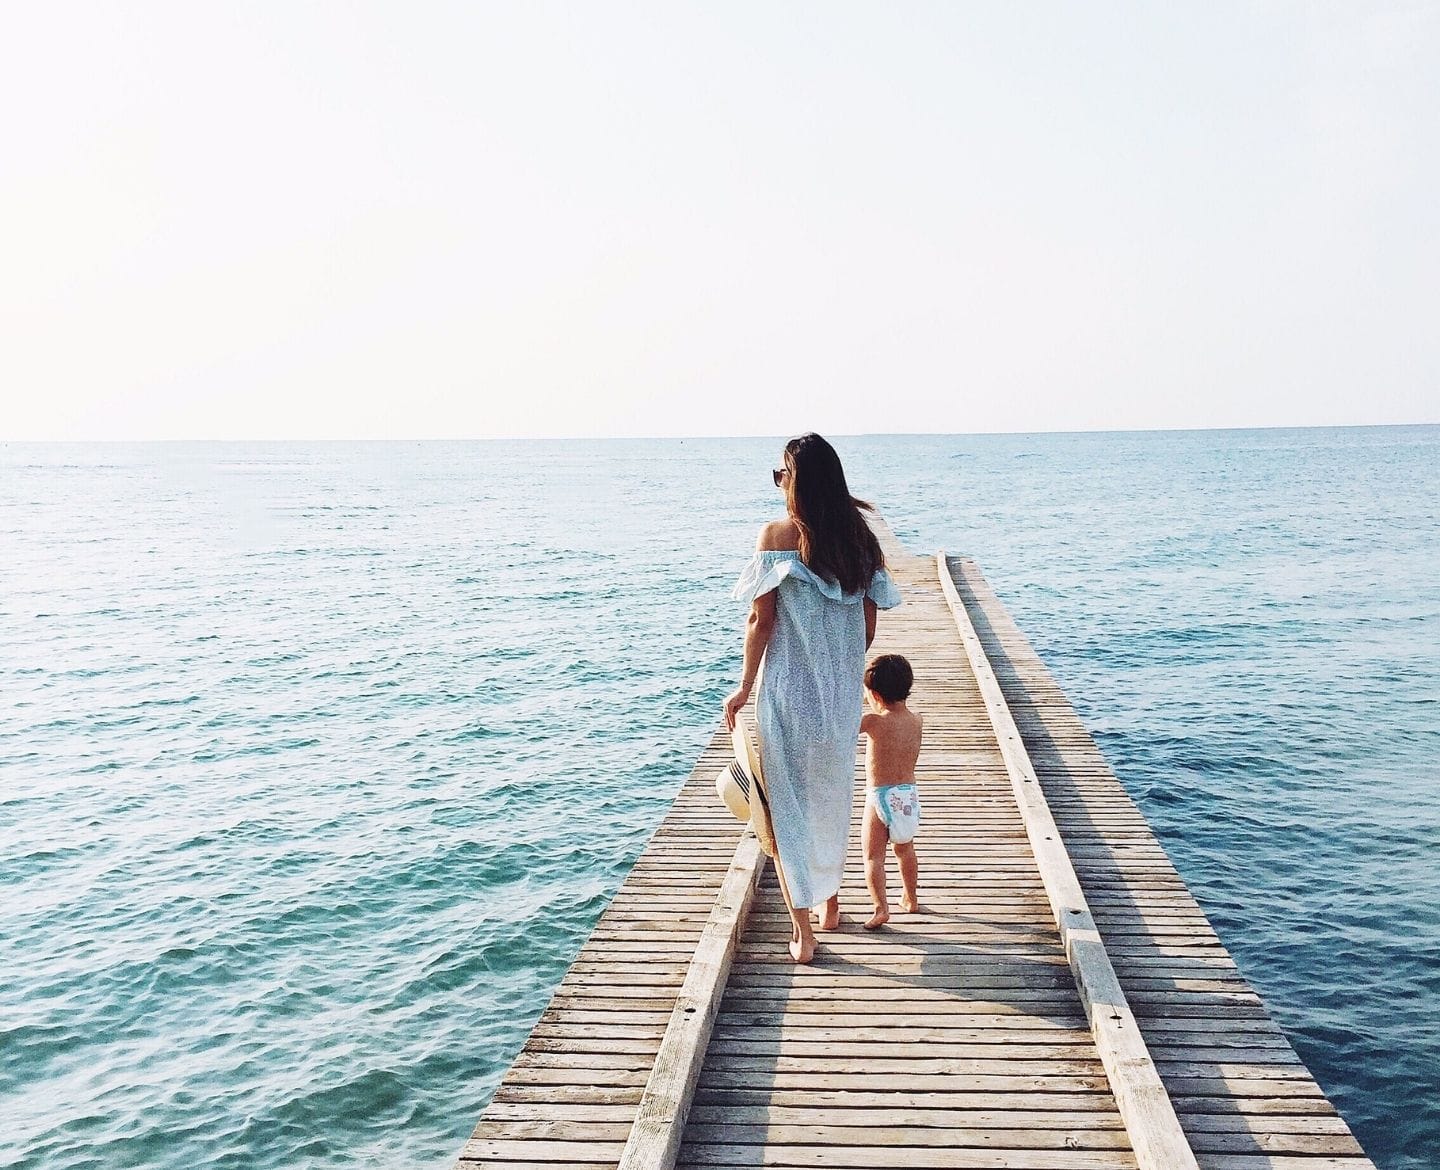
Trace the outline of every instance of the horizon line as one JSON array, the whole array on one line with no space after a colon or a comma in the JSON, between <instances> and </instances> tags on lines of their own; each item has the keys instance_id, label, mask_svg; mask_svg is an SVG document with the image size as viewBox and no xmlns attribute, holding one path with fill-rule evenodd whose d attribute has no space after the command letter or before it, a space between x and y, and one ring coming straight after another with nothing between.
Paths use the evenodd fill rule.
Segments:
<instances>
[{"instance_id":1,"label":"horizon line","mask_svg":"<svg viewBox=\"0 0 1440 1170\"><path fill-rule=\"evenodd\" d=\"M724 441L758 439L784 439L790 437L789 432L752 432L740 434L679 434L625 433L621 434L535 433L488 435L382 437L366 436L280 436L85 438L0 438L0 446L81 444L86 445L139 445L249 443L370 443L379 444L424 443L531 442ZM1318 423L1200 426L1118 427L952 431L830 431L826 434L838 438L1004 437L1009 436L1189 433L1304 430L1407 429L1440 426L1439 419L1423 421L1368 423Z\"/></svg>"}]
</instances>

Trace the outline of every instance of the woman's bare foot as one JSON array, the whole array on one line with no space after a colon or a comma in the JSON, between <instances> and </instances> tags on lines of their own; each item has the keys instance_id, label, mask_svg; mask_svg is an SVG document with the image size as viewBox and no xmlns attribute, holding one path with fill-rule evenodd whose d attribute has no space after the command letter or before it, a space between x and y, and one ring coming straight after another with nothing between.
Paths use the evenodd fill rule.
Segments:
<instances>
[{"instance_id":1,"label":"woman's bare foot","mask_svg":"<svg viewBox=\"0 0 1440 1170\"><path fill-rule=\"evenodd\" d=\"M877 907L873 915L864 924L864 928L868 930L874 930L884 925L889 921L890 915L888 905L882 905Z\"/></svg>"},{"instance_id":2,"label":"woman's bare foot","mask_svg":"<svg viewBox=\"0 0 1440 1170\"><path fill-rule=\"evenodd\" d=\"M901 907L904 912L909 913L917 913L920 909L920 905L918 901L918 896L903 895L901 901Z\"/></svg>"},{"instance_id":3,"label":"woman's bare foot","mask_svg":"<svg viewBox=\"0 0 1440 1170\"><path fill-rule=\"evenodd\" d=\"M821 911L816 913L815 917L820 929L826 931L833 931L838 929L841 918L838 895L828 900Z\"/></svg>"},{"instance_id":4,"label":"woman's bare foot","mask_svg":"<svg viewBox=\"0 0 1440 1170\"><path fill-rule=\"evenodd\" d=\"M808 964L813 960L816 944L813 936L806 939L792 939L789 945L789 951L795 963L800 964Z\"/></svg>"}]
</instances>

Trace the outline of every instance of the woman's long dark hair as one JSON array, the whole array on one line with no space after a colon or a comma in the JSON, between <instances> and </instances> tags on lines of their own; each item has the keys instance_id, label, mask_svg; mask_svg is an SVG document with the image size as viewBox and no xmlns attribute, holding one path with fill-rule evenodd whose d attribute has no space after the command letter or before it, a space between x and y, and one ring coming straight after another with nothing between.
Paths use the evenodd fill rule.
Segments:
<instances>
[{"instance_id":1,"label":"woman's long dark hair","mask_svg":"<svg viewBox=\"0 0 1440 1170\"><path fill-rule=\"evenodd\" d=\"M799 557L815 573L839 584L844 593L853 593L867 588L875 571L884 566L883 552L860 510L873 511L871 504L850 495L840 459L832 446L821 435L809 433L788 441L785 450L787 509L799 528Z\"/></svg>"}]
</instances>

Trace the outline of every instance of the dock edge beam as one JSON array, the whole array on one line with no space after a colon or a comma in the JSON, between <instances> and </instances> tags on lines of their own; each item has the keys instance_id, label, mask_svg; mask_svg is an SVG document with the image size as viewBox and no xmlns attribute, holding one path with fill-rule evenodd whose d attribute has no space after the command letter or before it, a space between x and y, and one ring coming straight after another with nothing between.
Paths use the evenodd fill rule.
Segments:
<instances>
[{"instance_id":1,"label":"dock edge beam","mask_svg":"<svg viewBox=\"0 0 1440 1170\"><path fill-rule=\"evenodd\" d=\"M944 551L935 553L940 586L952 612L1008 772L1016 800L1105 1073L1141 1170L1198 1170L1198 1164L1114 970L1069 855L1002 690L950 572L950 561Z\"/></svg>"},{"instance_id":2,"label":"dock edge beam","mask_svg":"<svg viewBox=\"0 0 1440 1170\"><path fill-rule=\"evenodd\" d=\"M696 1085L737 946L744 929L767 860L752 829L745 830L697 944L641 1098L633 1125L616 1170L671 1170L677 1159Z\"/></svg>"}]
</instances>

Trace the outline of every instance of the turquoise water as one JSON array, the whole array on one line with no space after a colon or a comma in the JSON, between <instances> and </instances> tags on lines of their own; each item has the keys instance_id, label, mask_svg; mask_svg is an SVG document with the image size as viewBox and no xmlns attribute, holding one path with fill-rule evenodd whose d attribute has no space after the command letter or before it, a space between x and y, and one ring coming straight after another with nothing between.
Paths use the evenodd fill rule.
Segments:
<instances>
[{"instance_id":1,"label":"turquoise water","mask_svg":"<svg viewBox=\"0 0 1440 1170\"><path fill-rule=\"evenodd\" d=\"M775 440L620 442L3 446L0 454L0 963L0 1165L32 1167L447 1166L559 977L705 742L738 668L739 614L725 596L762 520L775 513ZM839 439L856 490L873 498L912 547L973 553L1070 695L1233 951L1381 1167L1411 1170L1440 1162L1440 871L1433 859L1440 841L1440 428Z\"/></svg>"}]
</instances>

